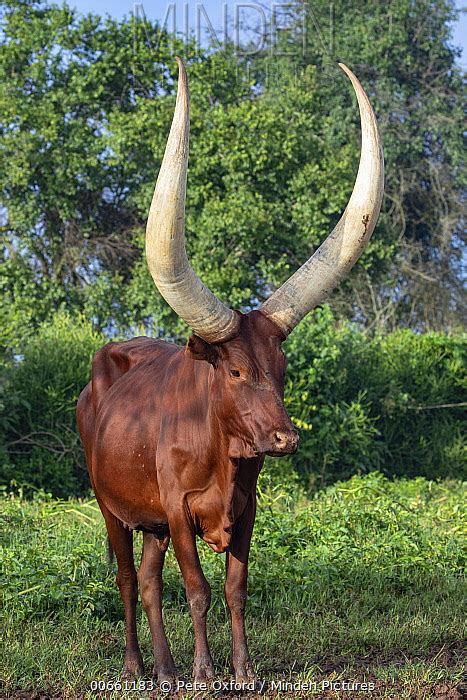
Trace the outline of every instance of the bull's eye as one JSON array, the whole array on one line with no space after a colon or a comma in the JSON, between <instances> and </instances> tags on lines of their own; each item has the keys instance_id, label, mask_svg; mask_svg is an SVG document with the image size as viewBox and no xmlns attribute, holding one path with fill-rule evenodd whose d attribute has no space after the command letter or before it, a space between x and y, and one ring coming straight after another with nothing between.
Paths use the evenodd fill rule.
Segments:
<instances>
[{"instance_id":1,"label":"bull's eye","mask_svg":"<svg viewBox=\"0 0 467 700\"><path fill-rule=\"evenodd\" d=\"M231 369L230 371L230 375L235 378L239 378L241 376L239 371L235 369Z\"/></svg>"}]
</instances>

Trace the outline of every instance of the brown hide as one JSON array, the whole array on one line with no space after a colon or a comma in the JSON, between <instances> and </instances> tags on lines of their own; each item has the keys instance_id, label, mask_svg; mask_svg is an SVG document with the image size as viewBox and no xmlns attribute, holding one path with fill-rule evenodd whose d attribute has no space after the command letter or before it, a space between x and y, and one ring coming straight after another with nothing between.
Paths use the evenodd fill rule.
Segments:
<instances>
[{"instance_id":1,"label":"brown hide","mask_svg":"<svg viewBox=\"0 0 467 700\"><path fill-rule=\"evenodd\" d=\"M201 569L195 541L196 534L202 537L216 553L226 552L225 594L231 617L232 640L231 667L238 682L251 680L254 676L245 636L244 615L247 591L247 564L256 506L256 481L266 453L277 455L295 452L299 438L283 406L285 359L280 346L285 337L282 331L260 311L238 315L238 333L231 339L213 346L197 336L190 337L186 348L147 338L108 344L94 356L91 381L78 400L77 417L90 477L118 563L117 581L124 606L126 642L124 672L132 675L144 672L136 627L137 579L151 631L155 659L153 673L160 681L174 679L177 675L162 621L162 567L170 537L181 570L193 621L195 644L193 675L198 682L214 676L214 668L207 641L206 617L210 602L210 588ZM134 566L132 530L143 530L143 553L138 575Z\"/></svg>"},{"instance_id":2,"label":"brown hide","mask_svg":"<svg viewBox=\"0 0 467 700\"><path fill-rule=\"evenodd\" d=\"M233 525L242 513L250 495L254 495L256 480L266 453L283 454L295 451L299 440L282 404L285 361L280 345L284 334L258 311L241 317L240 333L232 340L217 346L209 345L194 335L185 349L160 341L142 338L107 345L96 354L92 370L92 381L83 393L78 406L78 421L85 447L92 484L100 502L118 519L131 528L151 532L161 539L168 535L171 511L186 508L195 529L216 552L225 551L229 544Z\"/></svg>"},{"instance_id":3,"label":"brown hide","mask_svg":"<svg viewBox=\"0 0 467 700\"><path fill-rule=\"evenodd\" d=\"M174 116L151 205L146 232L146 257L155 285L172 308L197 334L190 337L186 349L142 337L123 343L110 343L95 355L91 382L79 397L77 417L91 480L118 564L117 582L125 610L125 674L140 674L144 669L137 638L136 613L138 586L150 626L155 660L153 673L161 681L175 679L177 672L165 634L162 615L162 572L165 553L170 539L182 574L193 623L195 647L193 673L197 682L212 677L215 671L207 640L206 618L210 603L210 588L201 567L196 546L196 535L200 535L215 552L226 552L225 595L231 618L231 667L237 682L255 679L245 635L244 615L247 592L248 557L256 507L256 482L265 454L279 456L297 451L298 435L285 411L283 400L285 360L281 347L286 335L350 271L374 229L382 201L384 172L382 146L374 113L360 83L349 69L339 64L351 80L358 98L362 126L362 151L356 183L345 212L327 239L300 268L257 310L244 315L229 309L214 296L194 273L186 256L184 223L189 141L189 98L187 78L182 61L177 57L180 75ZM143 530L143 553L138 573L134 566L132 530Z\"/></svg>"}]
</instances>

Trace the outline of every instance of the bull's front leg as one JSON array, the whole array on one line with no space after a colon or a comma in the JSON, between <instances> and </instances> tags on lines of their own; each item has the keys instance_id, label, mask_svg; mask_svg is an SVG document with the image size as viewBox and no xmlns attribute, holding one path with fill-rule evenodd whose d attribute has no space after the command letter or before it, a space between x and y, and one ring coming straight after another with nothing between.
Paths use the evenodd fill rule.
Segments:
<instances>
[{"instance_id":1,"label":"bull's front leg","mask_svg":"<svg viewBox=\"0 0 467 700\"><path fill-rule=\"evenodd\" d=\"M186 516L181 516L175 519L171 519L169 523L172 540L176 557L184 579L187 598L190 608L195 638L195 645L193 673L195 681L204 681L214 676L214 667L208 644L206 627L207 615L211 601L211 590L202 570L196 546L195 534L193 525Z\"/></svg>"},{"instance_id":2,"label":"bull's front leg","mask_svg":"<svg viewBox=\"0 0 467 700\"><path fill-rule=\"evenodd\" d=\"M230 613L232 639L230 671L235 674L235 682L242 683L251 681L256 678L247 645L244 620L247 595L248 557L256 510L256 496L252 494L242 515L236 522L233 530L231 543L226 556L226 570L225 593L226 600Z\"/></svg>"}]
</instances>

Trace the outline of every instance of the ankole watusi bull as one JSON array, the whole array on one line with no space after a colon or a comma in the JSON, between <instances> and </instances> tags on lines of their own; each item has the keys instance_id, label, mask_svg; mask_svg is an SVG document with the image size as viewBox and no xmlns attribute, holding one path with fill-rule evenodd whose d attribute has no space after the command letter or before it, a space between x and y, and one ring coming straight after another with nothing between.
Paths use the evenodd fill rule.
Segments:
<instances>
[{"instance_id":1,"label":"ankole watusi bull","mask_svg":"<svg viewBox=\"0 0 467 700\"><path fill-rule=\"evenodd\" d=\"M106 345L94 357L91 380L78 399L77 418L92 484L118 564L117 580L124 606L126 641L124 671L135 675L144 671L137 639L136 616L138 581L153 640L155 661L153 674L162 682L176 678L177 672L164 631L161 607L163 562L170 537L184 580L195 634L194 677L199 681L213 676L214 669L206 634L206 617L210 602L210 588L200 566L195 539L198 534L216 553L226 552L225 596L230 611L232 636L231 669L239 683L254 678L245 636L244 613L247 594L247 563L255 515L256 481L266 455L280 456L295 452L300 439L282 404L286 361L280 346L299 321L328 295L332 288L347 274L363 250L375 227L383 192L383 154L375 116L366 95L352 71L340 64L352 83L358 99L362 129L361 157L355 186L344 214L328 238L303 266L258 309L245 314L227 308L201 282L190 266L185 252L184 219L189 133L189 99L186 72L179 58L179 85L174 117L149 214L146 247L148 265L157 288L176 313L195 331L184 348L145 337ZM135 572L132 530L143 530L143 551L140 569Z\"/></svg>"}]
</instances>

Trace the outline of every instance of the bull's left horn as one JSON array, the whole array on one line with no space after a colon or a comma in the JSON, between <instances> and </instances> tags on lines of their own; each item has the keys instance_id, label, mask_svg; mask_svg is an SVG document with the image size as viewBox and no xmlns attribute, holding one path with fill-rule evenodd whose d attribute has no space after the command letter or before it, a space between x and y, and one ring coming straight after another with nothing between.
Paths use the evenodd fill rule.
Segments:
<instances>
[{"instance_id":1,"label":"bull's left horn","mask_svg":"<svg viewBox=\"0 0 467 700\"><path fill-rule=\"evenodd\" d=\"M209 342L220 342L235 335L238 325L238 317L234 312L219 301L195 274L188 261L185 248L185 207L189 141L189 94L186 72L182 61L177 57L179 72L178 92L173 120L149 213L146 231L146 255L149 269L155 284L169 305L199 336Z\"/></svg>"},{"instance_id":2,"label":"bull's left horn","mask_svg":"<svg viewBox=\"0 0 467 700\"><path fill-rule=\"evenodd\" d=\"M361 157L357 176L353 191L345 211L334 229L324 242L301 268L288 279L261 307L261 311L270 318L288 335L305 315L324 300L332 289L346 276L363 251L374 229L380 211L384 185L384 163L382 146L375 115L366 94L356 76L343 64L338 64L351 80L358 99L362 130Z\"/></svg>"}]
</instances>

